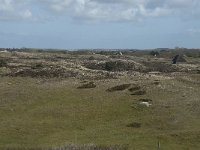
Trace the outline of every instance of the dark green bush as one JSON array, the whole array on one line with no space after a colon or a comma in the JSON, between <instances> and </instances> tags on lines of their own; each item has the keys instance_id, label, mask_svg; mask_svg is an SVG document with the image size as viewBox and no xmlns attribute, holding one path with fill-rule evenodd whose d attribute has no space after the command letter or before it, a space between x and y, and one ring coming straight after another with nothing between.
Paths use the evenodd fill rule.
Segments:
<instances>
[{"instance_id":1,"label":"dark green bush","mask_svg":"<svg viewBox=\"0 0 200 150\"><path fill-rule=\"evenodd\" d=\"M157 51L152 51L151 50L150 55L155 56L155 55L158 56L159 54L159 52Z\"/></svg>"},{"instance_id":2,"label":"dark green bush","mask_svg":"<svg viewBox=\"0 0 200 150\"><path fill-rule=\"evenodd\" d=\"M4 67L7 66L7 61L4 59L0 59L0 67Z\"/></svg>"}]
</instances>

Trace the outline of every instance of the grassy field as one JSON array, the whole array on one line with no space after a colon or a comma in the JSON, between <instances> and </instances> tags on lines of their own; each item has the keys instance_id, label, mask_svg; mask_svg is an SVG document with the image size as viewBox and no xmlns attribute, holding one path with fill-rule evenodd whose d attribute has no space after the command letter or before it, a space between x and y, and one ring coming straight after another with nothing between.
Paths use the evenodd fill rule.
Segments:
<instances>
[{"instance_id":1,"label":"grassy field","mask_svg":"<svg viewBox=\"0 0 200 150\"><path fill-rule=\"evenodd\" d=\"M172 149L177 150L200 150L200 98L200 74L190 75L178 77L171 77L159 75L149 75L129 77L122 77L117 79L103 80L94 80L95 88L90 88L86 89L77 87L83 85L85 81L73 78L63 79L52 78L50 79L45 79L25 77L0 77L0 149L11 148L18 148L53 147L71 144L123 145L132 150L152 150L157 149L157 143L160 142L161 150L168 150ZM123 84L132 84L124 90L108 91L107 89ZM146 92L140 95L133 94L133 91L127 89L133 88L137 86ZM152 105L148 107L140 105L141 100L150 99Z\"/></svg>"},{"instance_id":2,"label":"grassy field","mask_svg":"<svg viewBox=\"0 0 200 150\"><path fill-rule=\"evenodd\" d=\"M5 150L39 150L43 149L54 150L121 150L125 147L131 150L157 150L160 142L160 149L165 150L200 150L200 91L200 50L172 50L160 51L158 56L152 55L152 51L124 51L119 55L119 51L51 51L33 50L29 49L25 50L8 50L0 51L0 149ZM181 58L176 65L172 65L171 58L178 53ZM76 146L71 148L70 145Z\"/></svg>"}]
</instances>

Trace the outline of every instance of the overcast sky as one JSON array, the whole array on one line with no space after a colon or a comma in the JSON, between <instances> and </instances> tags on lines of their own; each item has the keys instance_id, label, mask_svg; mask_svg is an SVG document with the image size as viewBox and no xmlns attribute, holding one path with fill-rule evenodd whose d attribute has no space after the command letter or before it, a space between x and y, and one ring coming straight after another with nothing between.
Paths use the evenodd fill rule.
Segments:
<instances>
[{"instance_id":1,"label":"overcast sky","mask_svg":"<svg viewBox=\"0 0 200 150\"><path fill-rule=\"evenodd\" d=\"M0 0L0 47L15 47L54 48L72 49L85 48L137 48L141 49L167 47L172 48L177 46L191 48L200 48L200 0Z\"/></svg>"}]
</instances>

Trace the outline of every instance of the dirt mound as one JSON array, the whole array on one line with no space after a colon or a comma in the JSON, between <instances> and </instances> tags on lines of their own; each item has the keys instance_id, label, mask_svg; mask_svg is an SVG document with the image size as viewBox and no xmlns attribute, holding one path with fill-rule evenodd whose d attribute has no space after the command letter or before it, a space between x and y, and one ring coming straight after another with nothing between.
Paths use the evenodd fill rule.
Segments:
<instances>
[{"instance_id":1,"label":"dirt mound","mask_svg":"<svg viewBox=\"0 0 200 150\"><path fill-rule=\"evenodd\" d=\"M89 69L98 70L113 71L113 72L116 71L130 71L130 70L134 71L138 71L143 69L143 66L140 64L133 61L121 60L110 60L112 61L108 61L104 62L106 61L98 62L97 61L89 62L85 63L84 66Z\"/></svg>"},{"instance_id":2,"label":"dirt mound","mask_svg":"<svg viewBox=\"0 0 200 150\"><path fill-rule=\"evenodd\" d=\"M80 79L92 80L111 79L116 78L122 74L119 73L109 72L101 70L91 70L83 68L77 65L71 66L65 66L59 65L61 66L53 65L47 65L39 63L37 63L33 65L28 65L26 66L22 64L23 65L9 66L5 68L10 70L9 72L4 70L6 69L1 69L4 67L0 67L0 76L4 76L21 77L27 77L38 78L36 77L43 78L67 78L72 77Z\"/></svg>"},{"instance_id":3,"label":"dirt mound","mask_svg":"<svg viewBox=\"0 0 200 150\"><path fill-rule=\"evenodd\" d=\"M140 128L141 127L141 123L136 122L132 122L134 123L131 123L125 126L135 128Z\"/></svg>"},{"instance_id":4,"label":"dirt mound","mask_svg":"<svg viewBox=\"0 0 200 150\"><path fill-rule=\"evenodd\" d=\"M121 91L128 89L131 85L132 84L123 84L121 85L115 86L108 89L106 91L110 92Z\"/></svg>"},{"instance_id":5,"label":"dirt mound","mask_svg":"<svg viewBox=\"0 0 200 150\"><path fill-rule=\"evenodd\" d=\"M96 86L94 82L88 82L90 83L86 83L76 88L79 89L84 89L91 88L95 88Z\"/></svg>"},{"instance_id":6,"label":"dirt mound","mask_svg":"<svg viewBox=\"0 0 200 150\"><path fill-rule=\"evenodd\" d=\"M141 87L137 85L132 85L132 87L128 89L130 92L133 92L141 89Z\"/></svg>"},{"instance_id":7,"label":"dirt mound","mask_svg":"<svg viewBox=\"0 0 200 150\"><path fill-rule=\"evenodd\" d=\"M12 76L17 77L15 76L26 77L44 77L48 78L61 77L73 77L77 76L77 73L72 71L66 71L65 69L61 68L43 68L39 69L20 69L15 72L15 71L8 75Z\"/></svg>"},{"instance_id":8,"label":"dirt mound","mask_svg":"<svg viewBox=\"0 0 200 150\"><path fill-rule=\"evenodd\" d=\"M139 90L134 92L130 95L145 95L146 93L146 91L144 90Z\"/></svg>"},{"instance_id":9,"label":"dirt mound","mask_svg":"<svg viewBox=\"0 0 200 150\"><path fill-rule=\"evenodd\" d=\"M145 72L155 72L155 71L167 73L176 72L181 70L176 66L171 64L160 62L143 62L143 64L144 64L146 68Z\"/></svg>"}]
</instances>

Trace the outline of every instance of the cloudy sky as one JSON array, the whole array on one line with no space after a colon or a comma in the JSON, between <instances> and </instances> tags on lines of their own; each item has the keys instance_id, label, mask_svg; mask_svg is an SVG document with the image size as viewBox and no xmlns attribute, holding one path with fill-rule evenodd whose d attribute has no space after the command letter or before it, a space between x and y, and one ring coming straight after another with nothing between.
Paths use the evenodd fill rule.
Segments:
<instances>
[{"instance_id":1,"label":"cloudy sky","mask_svg":"<svg viewBox=\"0 0 200 150\"><path fill-rule=\"evenodd\" d=\"M142 49L149 48L168 47L172 48L177 46L191 48L200 48L200 0L0 0L0 47L13 47L56 48L70 49L87 48L137 48Z\"/></svg>"}]
</instances>

